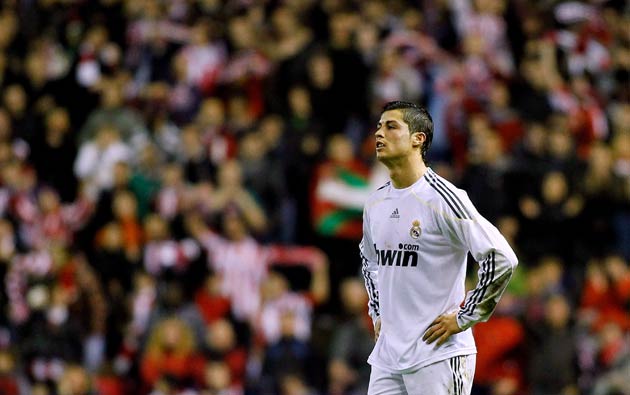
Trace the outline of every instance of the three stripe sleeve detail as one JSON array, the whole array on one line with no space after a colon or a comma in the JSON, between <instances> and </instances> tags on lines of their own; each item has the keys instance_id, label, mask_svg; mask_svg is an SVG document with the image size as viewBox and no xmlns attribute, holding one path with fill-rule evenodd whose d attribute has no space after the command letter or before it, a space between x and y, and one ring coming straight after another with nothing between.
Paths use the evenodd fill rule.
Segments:
<instances>
[{"instance_id":1,"label":"three stripe sleeve detail","mask_svg":"<svg viewBox=\"0 0 630 395\"><path fill-rule=\"evenodd\" d=\"M459 198L443 181L439 179L431 169L428 169L425 174L425 178L429 184L446 202L459 219L472 219L473 217L467 209L463 202Z\"/></svg>"},{"instance_id":2,"label":"three stripe sleeve detail","mask_svg":"<svg viewBox=\"0 0 630 395\"><path fill-rule=\"evenodd\" d=\"M365 284L369 294L369 304L373 311L375 312L376 316L379 316L379 299L377 291L373 280L371 274L367 269L368 265L368 261L361 251L362 267L362 273L364 277ZM363 246L361 243L361 249Z\"/></svg>"},{"instance_id":3,"label":"three stripe sleeve detail","mask_svg":"<svg viewBox=\"0 0 630 395\"><path fill-rule=\"evenodd\" d=\"M488 256L480 265L483 272L479 282L479 286L475 289L466 303L460 311L459 315L472 314L477 306L483 299L489 284L493 282L494 278L496 265L495 262L495 252L493 251Z\"/></svg>"}]
</instances>

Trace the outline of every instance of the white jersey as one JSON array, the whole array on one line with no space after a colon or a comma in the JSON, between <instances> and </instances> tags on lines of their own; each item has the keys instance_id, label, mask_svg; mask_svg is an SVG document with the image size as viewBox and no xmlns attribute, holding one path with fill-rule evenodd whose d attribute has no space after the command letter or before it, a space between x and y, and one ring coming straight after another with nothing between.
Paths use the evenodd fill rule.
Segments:
<instances>
[{"instance_id":1,"label":"white jersey","mask_svg":"<svg viewBox=\"0 0 630 395\"><path fill-rule=\"evenodd\" d=\"M389 182L372 194L365 205L363 220L363 237L360 248L363 264L362 268L369 297L369 313L373 320L381 318L381 333L367 362L381 369L394 373L405 373L454 356L477 353L471 328L474 323L487 320L493 311L508 282L517 263L517 258L508 243L495 227L479 214L464 191L457 188L428 168L423 177L409 187L397 190ZM436 342L427 345L422 339L423 334L434 319L447 312L457 312L457 322L464 331L450 337L448 341L438 347ZM476 288L465 295L465 281L468 251L480 263L479 278Z\"/></svg>"}]
</instances>

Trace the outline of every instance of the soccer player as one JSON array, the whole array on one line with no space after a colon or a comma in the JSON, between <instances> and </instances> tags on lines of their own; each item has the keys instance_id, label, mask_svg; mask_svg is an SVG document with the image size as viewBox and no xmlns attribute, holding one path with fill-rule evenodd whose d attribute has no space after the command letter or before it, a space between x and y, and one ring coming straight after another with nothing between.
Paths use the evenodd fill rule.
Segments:
<instances>
[{"instance_id":1,"label":"soccer player","mask_svg":"<svg viewBox=\"0 0 630 395\"><path fill-rule=\"evenodd\" d=\"M507 285L517 264L517 258L508 243L495 227L479 214L464 191L456 188L426 165L426 154L433 138L433 121L425 109L412 103L396 101L385 105L375 133L377 159L389 169L390 180L371 195L364 206L363 237L360 246L362 269L369 298L369 313L374 323L376 343L368 361L372 368L368 395L423 395L470 394L474 374L476 349L471 329L475 323L488 320ZM478 284L466 296L464 284L469 251L480 266Z\"/></svg>"}]
</instances>

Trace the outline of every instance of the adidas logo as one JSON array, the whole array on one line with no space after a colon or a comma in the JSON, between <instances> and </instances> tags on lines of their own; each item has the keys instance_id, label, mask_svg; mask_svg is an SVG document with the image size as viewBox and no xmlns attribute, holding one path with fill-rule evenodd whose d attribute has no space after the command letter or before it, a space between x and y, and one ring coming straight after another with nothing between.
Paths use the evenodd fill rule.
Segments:
<instances>
[{"instance_id":1,"label":"adidas logo","mask_svg":"<svg viewBox=\"0 0 630 395\"><path fill-rule=\"evenodd\" d=\"M396 219L400 218L399 211L397 207L392 213L390 216L390 218L394 218Z\"/></svg>"}]
</instances>

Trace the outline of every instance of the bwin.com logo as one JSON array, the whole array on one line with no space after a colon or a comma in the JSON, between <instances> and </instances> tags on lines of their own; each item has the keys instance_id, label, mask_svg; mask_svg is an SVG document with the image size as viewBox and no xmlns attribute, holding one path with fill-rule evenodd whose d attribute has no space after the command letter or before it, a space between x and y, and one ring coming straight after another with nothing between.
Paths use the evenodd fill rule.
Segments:
<instances>
[{"instance_id":1,"label":"bwin.com logo","mask_svg":"<svg viewBox=\"0 0 630 395\"><path fill-rule=\"evenodd\" d=\"M414 244L408 244L398 243L398 249L394 250L388 249L377 249L378 263L381 266L410 267L417 267L419 258L418 256L419 246Z\"/></svg>"}]
</instances>

